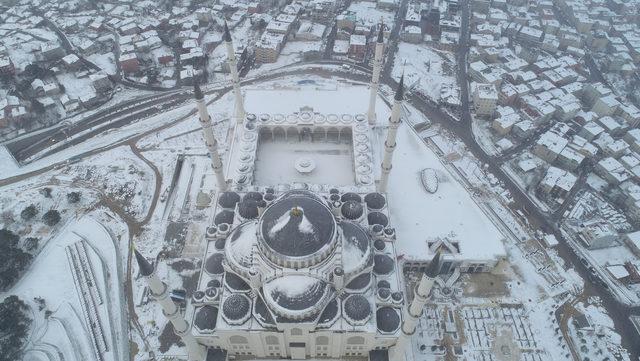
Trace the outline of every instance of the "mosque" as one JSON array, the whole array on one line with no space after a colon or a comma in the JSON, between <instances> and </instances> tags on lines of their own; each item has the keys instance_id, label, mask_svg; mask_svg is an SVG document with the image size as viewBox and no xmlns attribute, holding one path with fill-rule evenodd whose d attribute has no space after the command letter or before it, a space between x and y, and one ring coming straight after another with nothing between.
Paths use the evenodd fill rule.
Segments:
<instances>
[{"instance_id":1,"label":"mosque","mask_svg":"<svg viewBox=\"0 0 640 361\"><path fill-rule=\"evenodd\" d=\"M218 194L213 206L215 215L203 241L206 245L198 285L183 313L169 297L169 288L156 274L154 267L139 252L135 252L141 274L146 278L153 298L162 306L163 314L172 322L175 331L185 344L190 361L273 359L341 359L383 361L405 359L410 337L416 330L417 323L441 266L439 253L430 261L412 295L412 300L407 300L402 274L395 248L395 231L390 221L386 192L400 118L404 87L401 79L393 101L379 180L374 180L369 129L376 122L375 107L384 46L381 26L376 45L370 102L367 114L333 116L302 109L299 113L281 116L253 115L245 112L230 35L225 23L224 37L235 95L236 141L226 174L202 92L196 84L195 96L206 143L216 177ZM318 137L348 138L352 146L356 185L350 188L323 184L292 183L272 185L256 184L252 176L259 138L274 135L278 128L285 129L285 134L300 139ZM295 164L295 170L301 173L314 171L313 159L298 159Z\"/></svg>"}]
</instances>

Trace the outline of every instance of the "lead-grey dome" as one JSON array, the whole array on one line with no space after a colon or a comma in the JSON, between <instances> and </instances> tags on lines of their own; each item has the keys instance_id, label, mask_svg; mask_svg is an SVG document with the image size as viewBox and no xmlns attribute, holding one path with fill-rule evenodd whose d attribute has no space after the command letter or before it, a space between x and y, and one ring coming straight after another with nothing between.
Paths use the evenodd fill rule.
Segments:
<instances>
[{"instance_id":1,"label":"lead-grey dome","mask_svg":"<svg viewBox=\"0 0 640 361\"><path fill-rule=\"evenodd\" d=\"M224 269L222 264L224 260L224 255L221 253L215 253L207 258L205 262L205 269L207 273L214 275L219 275L223 273Z\"/></svg>"},{"instance_id":2,"label":"lead-grey dome","mask_svg":"<svg viewBox=\"0 0 640 361\"><path fill-rule=\"evenodd\" d=\"M194 324L199 330L204 331L213 331L216 326L217 317L218 313L218 308L210 305L206 305L201 307L196 311L194 319Z\"/></svg>"},{"instance_id":3,"label":"lead-grey dome","mask_svg":"<svg viewBox=\"0 0 640 361\"><path fill-rule=\"evenodd\" d=\"M394 268L394 263L392 258L387 255L378 254L374 256L374 266L373 271L378 275L384 275L388 274L392 272Z\"/></svg>"},{"instance_id":4,"label":"lead-grey dome","mask_svg":"<svg viewBox=\"0 0 640 361\"><path fill-rule=\"evenodd\" d=\"M218 203L221 207L226 208L234 208L236 204L240 201L240 196L237 192L222 192L218 199Z\"/></svg>"},{"instance_id":5,"label":"lead-grey dome","mask_svg":"<svg viewBox=\"0 0 640 361\"><path fill-rule=\"evenodd\" d=\"M369 225L380 225L384 227L388 226L388 219L386 215L380 212L372 212L368 213L367 218Z\"/></svg>"},{"instance_id":6,"label":"lead-grey dome","mask_svg":"<svg viewBox=\"0 0 640 361\"><path fill-rule=\"evenodd\" d=\"M371 312L371 306L367 298L362 295L350 295L346 300L344 304L344 310L345 314L350 320L355 321L364 321L370 316Z\"/></svg>"},{"instance_id":7,"label":"lead-grey dome","mask_svg":"<svg viewBox=\"0 0 640 361\"><path fill-rule=\"evenodd\" d=\"M226 272L225 275L225 284L231 289L237 291L247 291L251 288L250 287L244 280L235 274L231 272Z\"/></svg>"},{"instance_id":8,"label":"lead-grey dome","mask_svg":"<svg viewBox=\"0 0 640 361\"><path fill-rule=\"evenodd\" d=\"M258 201L251 199L245 199L238 204L238 214L245 219L254 219L258 217Z\"/></svg>"},{"instance_id":9,"label":"lead-grey dome","mask_svg":"<svg viewBox=\"0 0 640 361\"><path fill-rule=\"evenodd\" d=\"M293 318L299 318L306 317L312 314L316 314L321 310L317 307L323 304L328 294L328 286L326 282L309 276L294 274L276 278L266 283L263 288L266 304L276 313L284 317Z\"/></svg>"},{"instance_id":10,"label":"lead-grey dome","mask_svg":"<svg viewBox=\"0 0 640 361\"><path fill-rule=\"evenodd\" d=\"M385 206L386 202L386 201L385 197L381 194L376 192L377 193L371 193L367 194L364 198L365 203L366 203L368 208L377 210L381 209Z\"/></svg>"},{"instance_id":11,"label":"lead-grey dome","mask_svg":"<svg viewBox=\"0 0 640 361\"><path fill-rule=\"evenodd\" d=\"M385 332L393 332L397 330L400 324L400 316L397 311L393 308L389 307L383 307L378 309L376 313L376 317L377 327L380 331Z\"/></svg>"},{"instance_id":12,"label":"lead-grey dome","mask_svg":"<svg viewBox=\"0 0 640 361\"><path fill-rule=\"evenodd\" d=\"M361 203L354 201L350 200L343 203L341 209L341 213L343 217L350 220L354 220L358 219L362 216L364 211Z\"/></svg>"},{"instance_id":13,"label":"lead-grey dome","mask_svg":"<svg viewBox=\"0 0 640 361\"><path fill-rule=\"evenodd\" d=\"M336 228L336 222L330 210L315 197L311 197L305 194L293 194L289 193L266 209L261 218L260 231L262 238L270 250L282 255L292 257L302 257L312 255L333 241Z\"/></svg>"},{"instance_id":14,"label":"lead-grey dome","mask_svg":"<svg viewBox=\"0 0 640 361\"><path fill-rule=\"evenodd\" d=\"M214 219L214 225L218 225L223 223L232 224L234 220L234 212L230 210L223 210L217 214L216 215Z\"/></svg>"},{"instance_id":15,"label":"lead-grey dome","mask_svg":"<svg viewBox=\"0 0 640 361\"><path fill-rule=\"evenodd\" d=\"M250 303L249 299L245 296L240 294L233 294L223 301L222 309L223 315L229 320L235 321L240 320L245 317L250 311Z\"/></svg>"}]
</instances>

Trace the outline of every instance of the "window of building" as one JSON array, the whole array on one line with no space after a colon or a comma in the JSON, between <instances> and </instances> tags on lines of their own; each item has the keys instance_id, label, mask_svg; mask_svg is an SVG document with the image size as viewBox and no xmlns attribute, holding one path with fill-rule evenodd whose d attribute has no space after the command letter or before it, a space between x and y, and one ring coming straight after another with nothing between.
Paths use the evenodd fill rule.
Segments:
<instances>
[{"instance_id":1,"label":"window of building","mask_svg":"<svg viewBox=\"0 0 640 361\"><path fill-rule=\"evenodd\" d=\"M316 344L319 345L327 345L329 344L329 340L327 336L318 336L316 339Z\"/></svg>"},{"instance_id":2,"label":"window of building","mask_svg":"<svg viewBox=\"0 0 640 361\"><path fill-rule=\"evenodd\" d=\"M364 344L365 341L363 337L359 336L352 336L354 337L350 337L347 341L348 344L353 345Z\"/></svg>"},{"instance_id":3,"label":"window of building","mask_svg":"<svg viewBox=\"0 0 640 361\"><path fill-rule=\"evenodd\" d=\"M265 337L265 341L267 345L278 345L279 343L278 337L270 335Z\"/></svg>"},{"instance_id":4,"label":"window of building","mask_svg":"<svg viewBox=\"0 0 640 361\"><path fill-rule=\"evenodd\" d=\"M234 335L230 337L229 340L231 344L247 344L248 342L248 341L245 337L236 335Z\"/></svg>"},{"instance_id":5,"label":"window of building","mask_svg":"<svg viewBox=\"0 0 640 361\"><path fill-rule=\"evenodd\" d=\"M291 331L291 335L294 336L299 336L303 335L303 333L302 329L298 328L293 328Z\"/></svg>"}]
</instances>

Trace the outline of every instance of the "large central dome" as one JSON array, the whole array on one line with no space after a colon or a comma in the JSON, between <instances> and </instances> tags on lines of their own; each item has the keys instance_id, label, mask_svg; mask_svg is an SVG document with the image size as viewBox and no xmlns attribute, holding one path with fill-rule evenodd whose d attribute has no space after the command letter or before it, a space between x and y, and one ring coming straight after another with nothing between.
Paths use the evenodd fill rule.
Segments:
<instances>
[{"instance_id":1,"label":"large central dome","mask_svg":"<svg viewBox=\"0 0 640 361\"><path fill-rule=\"evenodd\" d=\"M308 262L326 256L333 247L336 236L336 222L333 215L328 207L315 197L299 192L293 192L284 195L278 200L266 209L261 218L259 227L260 237L270 258L277 263L294 267L302 267L309 266Z\"/></svg>"}]
</instances>

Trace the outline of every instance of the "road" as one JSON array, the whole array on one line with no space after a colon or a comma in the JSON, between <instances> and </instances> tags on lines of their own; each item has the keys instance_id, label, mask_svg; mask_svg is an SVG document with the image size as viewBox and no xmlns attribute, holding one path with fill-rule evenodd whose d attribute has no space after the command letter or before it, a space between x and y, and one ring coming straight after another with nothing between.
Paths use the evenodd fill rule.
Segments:
<instances>
[{"instance_id":1,"label":"road","mask_svg":"<svg viewBox=\"0 0 640 361\"><path fill-rule=\"evenodd\" d=\"M460 46L456 54L458 69L457 75L461 91L462 99L461 121L455 121L435 104L414 94L408 94L407 99L411 104L433 122L454 134L465 143L469 151L478 159L487 165L489 171L502 181L505 187L511 194L514 200L515 208L519 209L529 216L529 220L532 225L546 232L555 234L561 243L558 247L558 252L565 262L573 266L583 278L591 290L603 300L603 304L613 319L617 330L621 333L623 346L629 350L633 357L637 357L640 353L640 339L628 318L629 310L623 308L589 279L589 272L569 249L565 240L558 230L558 225L553 217L540 211L533 202L501 168L501 163L484 151L475 140L471 126L471 117L468 98L467 69L466 65L469 30L469 6L467 0L461 2L462 14L462 22ZM329 74L356 81L368 81L366 76L340 71L328 71L317 68L308 68L287 72L275 73L249 80L243 81L243 85L259 82L289 75L310 74L325 75ZM383 73L382 82L391 87L397 86L396 80L391 78L392 61L387 61ZM396 52L399 26L397 21L390 37L390 47L389 58ZM0 181L0 185L12 183L37 173L33 172L26 175ZM82 157L89 156L122 145L118 143L107 148L83 154ZM158 127L136 136L135 140L158 131ZM214 90L220 92L219 97L229 91L229 87ZM402 2L401 10L406 11L406 1ZM164 128L175 125L178 120L160 128ZM53 165L45 169L50 169L58 165ZM186 116L193 116L193 111ZM330 63L325 61L319 65ZM54 143L59 141L56 136ZM365 66L358 69L367 69ZM335 61L331 63L341 63Z\"/></svg>"}]
</instances>

